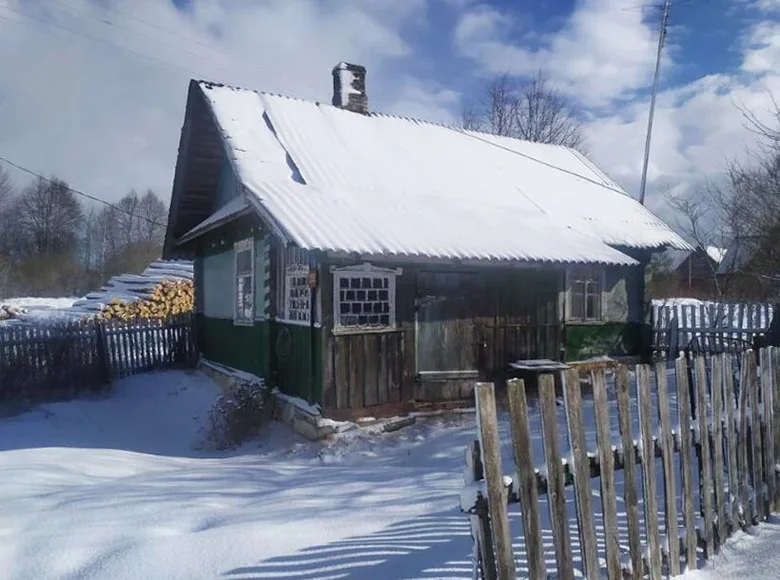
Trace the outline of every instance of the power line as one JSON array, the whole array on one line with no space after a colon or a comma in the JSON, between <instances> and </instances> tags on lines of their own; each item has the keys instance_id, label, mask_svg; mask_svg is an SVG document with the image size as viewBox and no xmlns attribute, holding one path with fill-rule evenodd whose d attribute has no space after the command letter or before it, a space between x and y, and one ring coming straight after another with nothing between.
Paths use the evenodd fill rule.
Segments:
<instances>
[{"instance_id":1,"label":"power line","mask_svg":"<svg viewBox=\"0 0 780 580\"><path fill-rule=\"evenodd\" d=\"M67 11L71 15L77 18L107 25L126 32L139 38L148 41L155 42L170 49L172 49L210 64L216 68L232 75L237 75L237 72L224 67L218 62L199 53L188 50L183 46L179 46L155 37L147 35L137 30L135 30L115 21L106 18L75 10L71 7L60 3L60 8ZM212 53L214 49L201 43L197 43L209 49ZM169 34L176 35L169 32Z\"/></svg>"},{"instance_id":2,"label":"power line","mask_svg":"<svg viewBox=\"0 0 780 580\"><path fill-rule=\"evenodd\" d=\"M167 66L181 70L197 77L204 76L193 70L134 50L128 47L110 42L104 39L99 38L80 32L75 31L63 26L56 22L52 22L32 16L32 15L14 10L9 7L0 5L0 9L4 9L16 15L22 16L38 22L58 28L75 36L79 36L97 42L110 46L117 49L124 50L138 56L158 63ZM12 20L7 21L19 24L23 22Z\"/></svg>"},{"instance_id":3,"label":"power line","mask_svg":"<svg viewBox=\"0 0 780 580\"><path fill-rule=\"evenodd\" d=\"M73 193L99 203L103 204L112 208L131 217L141 219L157 226L167 228L167 224L162 224L147 217L135 214L112 203L92 195L65 185L61 182L57 182L27 168L13 162L0 155L0 161L21 171L52 184L59 186Z\"/></svg>"},{"instance_id":4,"label":"power line","mask_svg":"<svg viewBox=\"0 0 780 580\"><path fill-rule=\"evenodd\" d=\"M588 177L581 174L547 162L527 154L505 146L483 137L476 132L470 132L460 128L452 127L453 129L478 140L522 157L550 168L570 175L604 188L621 194L626 195L625 191Z\"/></svg>"}]
</instances>

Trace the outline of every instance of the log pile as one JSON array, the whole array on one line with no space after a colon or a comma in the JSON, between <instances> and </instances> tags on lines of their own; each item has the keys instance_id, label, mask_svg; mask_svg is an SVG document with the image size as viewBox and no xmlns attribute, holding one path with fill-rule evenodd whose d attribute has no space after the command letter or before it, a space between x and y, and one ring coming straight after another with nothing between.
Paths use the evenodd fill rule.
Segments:
<instances>
[{"instance_id":1,"label":"log pile","mask_svg":"<svg viewBox=\"0 0 780 580\"><path fill-rule=\"evenodd\" d=\"M113 277L101 290L89 294L83 299L74 304L73 308L84 313L89 318L108 320L130 320L135 318L160 319L193 311L194 307L193 263L186 261L161 261L153 262L142 274L134 275L127 274Z\"/></svg>"},{"instance_id":2,"label":"log pile","mask_svg":"<svg viewBox=\"0 0 780 580\"><path fill-rule=\"evenodd\" d=\"M194 289L193 282L189 280L164 280L155 286L148 297L134 300L124 300L116 296L103 307L96 317L107 320L113 319L130 320L136 318L164 318L189 312L194 309Z\"/></svg>"},{"instance_id":3,"label":"log pile","mask_svg":"<svg viewBox=\"0 0 780 580\"><path fill-rule=\"evenodd\" d=\"M8 320L17 319L26 313L25 309L15 307L11 305L0 304L0 321L4 321Z\"/></svg>"}]
</instances>

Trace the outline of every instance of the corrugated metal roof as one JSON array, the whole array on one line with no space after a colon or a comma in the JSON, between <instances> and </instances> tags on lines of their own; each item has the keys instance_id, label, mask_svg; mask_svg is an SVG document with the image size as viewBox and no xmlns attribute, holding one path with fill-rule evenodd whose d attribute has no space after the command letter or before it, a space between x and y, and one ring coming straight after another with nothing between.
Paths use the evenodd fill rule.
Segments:
<instances>
[{"instance_id":1,"label":"corrugated metal roof","mask_svg":"<svg viewBox=\"0 0 780 580\"><path fill-rule=\"evenodd\" d=\"M241 180L281 228L304 248L371 254L483 260L637 263L611 246L688 248L688 244L580 154L563 147L532 143L392 116L355 114L332 106L239 89L201 83Z\"/></svg>"},{"instance_id":2,"label":"corrugated metal roof","mask_svg":"<svg viewBox=\"0 0 780 580\"><path fill-rule=\"evenodd\" d=\"M183 243L192 239L222 224L222 223L246 212L251 207L244 197L238 197L230 201L211 215L205 220L184 234L178 241L178 243Z\"/></svg>"}]
</instances>

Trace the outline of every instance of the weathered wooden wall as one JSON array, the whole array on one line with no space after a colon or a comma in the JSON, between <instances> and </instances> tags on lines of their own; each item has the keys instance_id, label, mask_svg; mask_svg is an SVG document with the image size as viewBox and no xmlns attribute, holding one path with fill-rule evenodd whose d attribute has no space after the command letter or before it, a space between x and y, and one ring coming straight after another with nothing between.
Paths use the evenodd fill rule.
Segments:
<instances>
[{"instance_id":1,"label":"weathered wooden wall","mask_svg":"<svg viewBox=\"0 0 780 580\"><path fill-rule=\"evenodd\" d=\"M374 408L378 415L384 409L391 412L415 402L456 401L472 397L474 379L481 377L504 377L510 361L522 358L558 358L561 346L561 326L557 303L563 275L559 269L434 269L406 264L392 264L404 270L396 279L397 313L397 328L380 332L333 332L332 297L332 277L327 266L320 269L320 288L323 311L323 403L331 416L348 416L350 410ZM436 290L444 292L452 304L427 312L422 323L432 325L419 334L421 300ZM424 347L434 349L446 346L445 351L433 353L420 352L417 341L421 335L426 341ZM454 283L458 292L448 292Z\"/></svg>"}]
</instances>

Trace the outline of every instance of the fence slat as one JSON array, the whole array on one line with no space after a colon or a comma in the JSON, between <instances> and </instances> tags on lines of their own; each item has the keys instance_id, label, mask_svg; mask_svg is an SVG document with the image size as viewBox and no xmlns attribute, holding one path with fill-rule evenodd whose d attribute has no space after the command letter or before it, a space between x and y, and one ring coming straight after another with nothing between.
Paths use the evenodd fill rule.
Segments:
<instances>
[{"instance_id":1,"label":"fence slat","mask_svg":"<svg viewBox=\"0 0 780 580\"><path fill-rule=\"evenodd\" d=\"M542 538L542 531L537 484L528 419L528 409L524 381L520 379L513 379L507 382L508 399L515 465L519 481L517 483L517 495L520 502L529 575L530 580L544 580L546 576Z\"/></svg>"},{"instance_id":2,"label":"fence slat","mask_svg":"<svg viewBox=\"0 0 780 580\"><path fill-rule=\"evenodd\" d=\"M749 362L749 382L747 386L751 415L750 424L751 442L750 440L753 494L755 498L754 502L755 516L758 522L763 521L765 515L763 495L763 464L761 430L761 416L759 402L759 384L755 351L750 350Z\"/></svg>"},{"instance_id":3,"label":"fence slat","mask_svg":"<svg viewBox=\"0 0 780 580\"><path fill-rule=\"evenodd\" d=\"M623 452L624 486L624 500L626 505L628 532L628 542L632 569L631 574L632 580L640 580L643 575L642 553L641 549L638 499L636 487L635 452L631 426L629 382L628 370L624 365L619 365L616 370L616 389L618 408L619 427Z\"/></svg>"},{"instance_id":4,"label":"fence slat","mask_svg":"<svg viewBox=\"0 0 780 580\"><path fill-rule=\"evenodd\" d=\"M723 391L723 397L726 414L727 457L729 482L729 500L730 504L729 515L732 534L739 526L739 488L737 468L737 447L735 421L736 400L734 387L733 360L731 353L726 353L724 357L723 370L724 374Z\"/></svg>"},{"instance_id":5,"label":"fence slat","mask_svg":"<svg viewBox=\"0 0 780 580\"><path fill-rule=\"evenodd\" d=\"M773 393L772 346L760 350L761 364L761 390L763 407L761 425L762 445L764 462L763 469L763 474L766 485L766 490L764 494L764 512L768 518L774 508L775 484L775 478L774 474L776 462L774 452L774 444L772 435Z\"/></svg>"},{"instance_id":6,"label":"fence slat","mask_svg":"<svg viewBox=\"0 0 780 580\"><path fill-rule=\"evenodd\" d=\"M641 452L646 531L648 542L648 567L651 580L661 580L661 550L659 535L655 473L655 447L652 434L652 425L650 408L650 377L648 365L643 364L636 367L639 418L641 437Z\"/></svg>"},{"instance_id":7,"label":"fence slat","mask_svg":"<svg viewBox=\"0 0 780 580\"><path fill-rule=\"evenodd\" d=\"M478 415L481 456L486 482L493 543L499 580L515 580L515 565L508 516L506 490L503 477L504 473L502 467L494 387L492 383L477 383L475 388L476 400L476 410Z\"/></svg>"},{"instance_id":8,"label":"fence slat","mask_svg":"<svg viewBox=\"0 0 780 580\"><path fill-rule=\"evenodd\" d=\"M707 384L707 376L706 357L698 356L695 360L696 378L695 382L697 402L696 409L696 420L698 428L700 450L699 457L700 483L699 487L701 508L703 517L703 528L702 533L705 545L704 550L705 558L710 559L714 553L713 518L714 513L712 501L712 469L710 449Z\"/></svg>"},{"instance_id":9,"label":"fence slat","mask_svg":"<svg viewBox=\"0 0 780 580\"><path fill-rule=\"evenodd\" d=\"M589 579L599 577L599 566L593 513L590 499L591 495L589 461L585 439L580 380L578 370L570 369L564 374L564 386L563 390L573 467L574 483L581 551L583 558L583 572L585 577ZM607 532L607 541L609 546L610 539L609 532Z\"/></svg>"},{"instance_id":10,"label":"fence slat","mask_svg":"<svg viewBox=\"0 0 780 580\"><path fill-rule=\"evenodd\" d=\"M481 571L483 580L497 580L497 572L493 555L493 548L486 500L480 496L477 500L476 513L470 516L471 531L474 544L473 565ZM484 474L481 461L481 454L479 441L475 439L466 449L466 470L464 474L464 481L467 485L474 484L484 478Z\"/></svg>"},{"instance_id":11,"label":"fence slat","mask_svg":"<svg viewBox=\"0 0 780 580\"><path fill-rule=\"evenodd\" d=\"M683 519L685 530L685 560L688 570L697 569L697 558L696 554L697 542L693 502L693 478L691 462L692 439L691 426L690 387L688 377L688 364L684 356L680 355L676 361L676 378L680 432L680 461L682 488Z\"/></svg>"},{"instance_id":12,"label":"fence slat","mask_svg":"<svg viewBox=\"0 0 780 580\"><path fill-rule=\"evenodd\" d=\"M546 464L548 473L548 500L555 548L558 577L561 580L573 580L573 564L564 489L564 472L559 449L559 432L556 419L556 409L554 379L552 374L544 373L539 376L539 393Z\"/></svg>"},{"instance_id":13,"label":"fence slat","mask_svg":"<svg viewBox=\"0 0 780 580\"><path fill-rule=\"evenodd\" d=\"M712 405L713 427L712 432L714 467L714 481L715 501L717 516L717 549L719 550L727 536L725 486L724 473L722 407L723 373L723 355L715 355L712 360Z\"/></svg>"},{"instance_id":14,"label":"fence slat","mask_svg":"<svg viewBox=\"0 0 780 580\"><path fill-rule=\"evenodd\" d=\"M607 572L609 580L619 580L622 576L620 560L614 466L614 455L612 449L612 441L609 423L609 411L604 370L591 372L600 470L601 496L605 535Z\"/></svg>"},{"instance_id":15,"label":"fence slat","mask_svg":"<svg viewBox=\"0 0 780 580\"><path fill-rule=\"evenodd\" d=\"M748 405L749 365L750 351L742 354L739 386L739 423L737 449L740 501L741 526L746 527L752 523L752 519L748 481L748 439L747 435L748 423L748 416L747 409Z\"/></svg>"},{"instance_id":16,"label":"fence slat","mask_svg":"<svg viewBox=\"0 0 780 580\"><path fill-rule=\"evenodd\" d=\"M780 348L772 348L771 354L773 373L773 399L772 404L773 446L776 463L780 460ZM780 510L780 485L777 485L776 476L776 469L771 472L775 483L774 510Z\"/></svg>"},{"instance_id":17,"label":"fence slat","mask_svg":"<svg viewBox=\"0 0 780 580\"><path fill-rule=\"evenodd\" d=\"M665 508L665 527L669 552L669 572L672 577L680 574L680 563L676 479L674 465L674 445L668 397L668 388L665 362L658 362L655 367L658 398L658 408L663 464Z\"/></svg>"}]
</instances>

